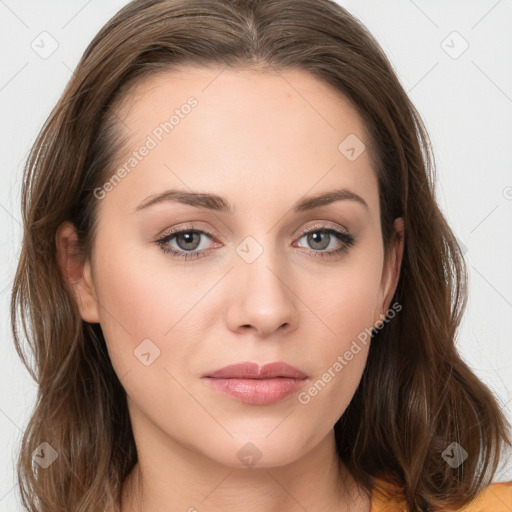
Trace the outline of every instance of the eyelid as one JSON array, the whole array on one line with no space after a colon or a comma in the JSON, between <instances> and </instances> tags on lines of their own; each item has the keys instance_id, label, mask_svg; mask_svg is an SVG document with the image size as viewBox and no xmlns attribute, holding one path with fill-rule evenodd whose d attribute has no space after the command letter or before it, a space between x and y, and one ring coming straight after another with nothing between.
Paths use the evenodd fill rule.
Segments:
<instances>
[{"instance_id":1,"label":"eyelid","mask_svg":"<svg viewBox=\"0 0 512 512\"><path fill-rule=\"evenodd\" d=\"M200 232L208 235L214 238L216 237L215 233L211 230L207 228L193 224L192 222L185 225L181 225L176 228L167 229L160 233L156 238L161 239L167 237L171 235L189 231Z\"/></svg>"},{"instance_id":2,"label":"eyelid","mask_svg":"<svg viewBox=\"0 0 512 512\"><path fill-rule=\"evenodd\" d=\"M182 232L191 231L203 233L208 235L213 238L219 238L213 231L208 228L197 225L190 222L185 225L181 225L178 227L165 230L156 237L157 240L168 237L174 234L178 234ZM295 236L300 238L306 234L310 233L312 231L319 230L332 229L343 235L350 235L350 231L343 226L342 226L341 230L338 226L327 221L321 223L317 221L316 223L306 228L302 228Z\"/></svg>"},{"instance_id":3,"label":"eyelid","mask_svg":"<svg viewBox=\"0 0 512 512\"><path fill-rule=\"evenodd\" d=\"M331 229L345 235L349 235L350 234L349 230L342 226L341 230L336 224L330 224L329 221L325 221L325 223L317 223L310 226L301 231L301 236L302 236L316 230L320 230Z\"/></svg>"}]
</instances>

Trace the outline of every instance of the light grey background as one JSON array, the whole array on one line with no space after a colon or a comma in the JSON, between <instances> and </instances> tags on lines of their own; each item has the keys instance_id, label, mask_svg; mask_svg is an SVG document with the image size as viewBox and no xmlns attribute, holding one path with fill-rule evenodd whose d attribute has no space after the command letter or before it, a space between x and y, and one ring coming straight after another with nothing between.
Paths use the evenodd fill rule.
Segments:
<instances>
[{"instance_id":1,"label":"light grey background","mask_svg":"<svg viewBox=\"0 0 512 512\"><path fill-rule=\"evenodd\" d=\"M479 377L493 389L511 421L512 369L512 121L512 0L414 0L342 0L341 4L360 19L378 39L395 67L400 79L425 121L434 146L438 173L438 201L465 250L470 274L470 299L459 337L459 350ZM14 351L9 322L9 298L21 237L19 196L22 168L32 142L62 91L87 44L107 20L127 2L122 0L56 1L0 0L0 234L1 238L0 315L2 357L0 361L0 512L20 510L16 489L14 467L16 450L35 398L36 388ZM512 478L512 468L508 465L499 470L498 481ZM50 56L40 54L52 50L53 38L59 46Z\"/></svg>"}]
</instances>

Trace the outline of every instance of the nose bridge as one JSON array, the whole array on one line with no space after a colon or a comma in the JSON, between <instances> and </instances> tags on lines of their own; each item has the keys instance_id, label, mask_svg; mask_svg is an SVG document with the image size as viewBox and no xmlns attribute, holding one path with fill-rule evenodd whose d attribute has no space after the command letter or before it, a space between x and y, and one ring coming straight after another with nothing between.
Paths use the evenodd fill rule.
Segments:
<instances>
[{"instance_id":1,"label":"nose bridge","mask_svg":"<svg viewBox=\"0 0 512 512\"><path fill-rule=\"evenodd\" d=\"M237 265L240 280L250 285L251 288L258 293L262 292L270 301L273 295L283 295L286 281L286 270L285 259L272 239L272 234L267 233L265 236L260 235L257 240L254 236L249 235L237 246L236 250L238 257Z\"/></svg>"},{"instance_id":2,"label":"nose bridge","mask_svg":"<svg viewBox=\"0 0 512 512\"><path fill-rule=\"evenodd\" d=\"M248 324L263 332L270 332L285 324L293 324L296 319L296 313L294 295L288 285L289 273L285 255L280 253L271 232L260 236L249 235L243 239L236 248L237 255L234 275L236 292L234 297L236 314L236 322L239 326Z\"/></svg>"}]
</instances>

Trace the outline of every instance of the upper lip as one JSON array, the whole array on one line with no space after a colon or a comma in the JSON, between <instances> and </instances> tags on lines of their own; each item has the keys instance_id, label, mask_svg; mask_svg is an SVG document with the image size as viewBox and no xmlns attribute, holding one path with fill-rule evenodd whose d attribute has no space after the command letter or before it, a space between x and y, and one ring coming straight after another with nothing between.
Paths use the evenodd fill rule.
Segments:
<instances>
[{"instance_id":1,"label":"upper lip","mask_svg":"<svg viewBox=\"0 0 512 512\"><path fill-rule=\"evenodd\" d=\"M241 362L232 364L219 369L211 373L205 374L204 377L219 378L237 378L260 379L268 379L282 377L289 378L304 379L308 376L298 369L284 362L274 362L265 364L261 366L257 363L253 362Z\"/></svg>"}]
</instances>

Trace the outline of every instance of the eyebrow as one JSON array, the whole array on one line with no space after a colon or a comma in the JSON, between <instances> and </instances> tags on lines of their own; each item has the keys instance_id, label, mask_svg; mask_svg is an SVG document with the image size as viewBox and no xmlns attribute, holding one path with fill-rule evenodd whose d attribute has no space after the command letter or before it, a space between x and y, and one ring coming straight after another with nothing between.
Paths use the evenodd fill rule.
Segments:
<instances>
[{"instance_id":1,"label":"eyebrow","mask_svg":"<svg viewBox=\"0 0 512 512\"><path fill-rule=\"evenodd\" d=\"M236 214L236 208L227 201L224 197L211 193L190 192L181 190L171 189L155 195L152 195L143 200L133 211L138 212L157 204L171 202L176 202L192 206L198 208L203 208L229 214ZM369 211L368 204L361 196L345 188L330 191L314 196L301 199L292 207L295 213L311 210L318 207L330 204L337 201L346 200L354 201L362 205Z\"/></svg>"}]
</instances>

